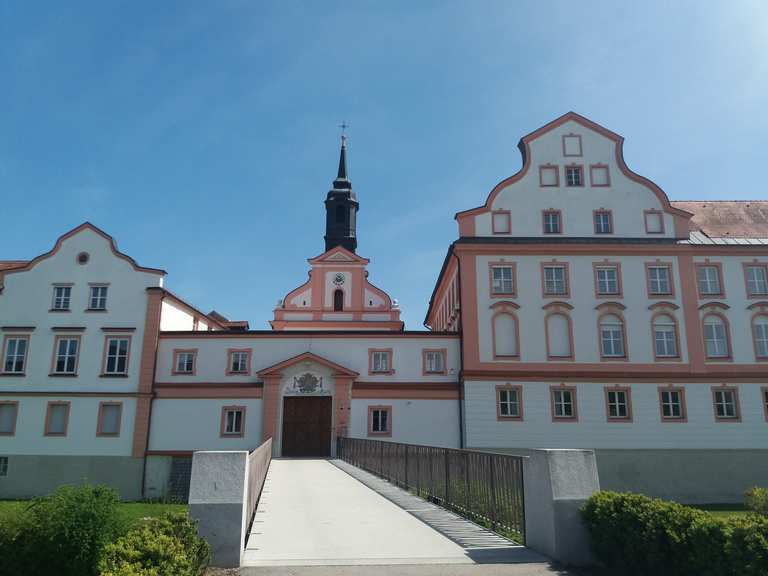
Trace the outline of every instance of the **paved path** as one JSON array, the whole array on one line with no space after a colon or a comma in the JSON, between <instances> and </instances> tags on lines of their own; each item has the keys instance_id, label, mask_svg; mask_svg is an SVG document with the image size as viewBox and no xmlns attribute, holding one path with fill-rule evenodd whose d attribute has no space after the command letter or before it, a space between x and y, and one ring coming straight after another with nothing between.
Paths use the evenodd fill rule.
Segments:
<instances>
[{"instance_id":1,"label":"paved path","mask_svg":"<svg viewBox=\"0 0 768 576\"><path fill-rule=\"evenodd\" d=\"M402 565L434 564L443 565L472 564L485 561L500 562L499 548L506 548L518 562L534 560L539 562L536 572L508 572L512 574L553 574L540 556L532 557L530 552L505 540L478 545L477 538L486 539L488 534L478 534L476 525L466 522L472 529L461 533L470 540L452 539L445 535L459 526L453 523L442 534L407 510L425 511L432 506L420 499L401 507L338 467L346 464L324 460L290 460L274 459L271 465L247 543L243 566L257 567L286 566ZM376 477L360 478L371 485ZM460 574L445 567L444 574Z\"/></svg>"}]
</instances>

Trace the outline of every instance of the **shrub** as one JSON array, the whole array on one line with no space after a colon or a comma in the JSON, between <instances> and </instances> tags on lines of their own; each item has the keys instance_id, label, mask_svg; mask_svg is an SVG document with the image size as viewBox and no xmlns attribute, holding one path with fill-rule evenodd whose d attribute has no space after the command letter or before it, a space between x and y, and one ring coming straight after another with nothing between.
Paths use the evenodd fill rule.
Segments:
<instances>
[{"instance_id":1,"label":"shrub","mask_svg":"<svg viewBox=\"0 0 768 576\"><path fill-rule=\"evenodd\" d=\"M745 506L749 509L760 514L768 516L768 489L756 486L751 488L745 492Z\"/></svg>"},{"instance_id":2,"label":"shrub","mask_svg":"<svg viewBox=\"0 0 768 576\"><path fill-rule=\"evenodd\" d=\"M64 486L47 496L34 499L12 526L3 529L2 539L11 542L13 570L4 572L24 574L25 576L50 575L54 565L57 576L94 576L103 547L123 531L123 524L117 513L118 499L116 493L107 486Z\"/></svg>"},{"instance_id":3,"label":"shrub","mask_svg":"<svg viewBox=\"0 0 768 576\"><path fill-rule=\"evenodd\" d=\"M677 504L634 494L598 492L589 499L582 510L584 522L590 535L595 554L612 575L711 576L754 576L768 574L768 518L755 515L725 519L719 519L706 512Z\"/></svg>"},{"instance_id":4,"label":"shrub","mask_svg":"<svg viewBox=\"0 0 768 576\"><path fill-rule=\"evenodd\" d=\"M163 517L154 519L134 529L115 542L106 546L99 566L101 576L196 576L202 573L209 560L209 548L206 542L197 536L195 523L184 515L168 514Z\"/></svg>"}]
</instances>

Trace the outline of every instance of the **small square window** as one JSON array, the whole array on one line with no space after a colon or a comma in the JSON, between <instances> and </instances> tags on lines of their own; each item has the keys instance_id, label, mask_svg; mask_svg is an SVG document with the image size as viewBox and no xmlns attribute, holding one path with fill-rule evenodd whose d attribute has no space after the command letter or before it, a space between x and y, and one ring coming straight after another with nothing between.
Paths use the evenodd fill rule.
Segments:
<instances>
[{"instance_id":1,"label":"small square window","mask_svg":"<svg viewBox=\"0 0 768 576\"><path fill-rule=\"evenodd\" d=\"M222 409L221 436L238 437L242 437L244 433L245 408L241 406L227 406Z\"/></svg>"},{"instance_id":2,"label":"small square window","mask_svg":"<svg viewBox=\"0 0 768 576\"><path fill-rule=\"evenodd\" d=\"M648 210L644 212L646 233L651 234L660 234L664 233L664 225L663 214L661 211L653 210Z\"/></svg>"},{"instance_id":3,"label":"small square window","mask_svg":"<svg viewBox=\"0 0 768 576\"><path fill-rule=\"evenodd\" d=\"M196 351L190 350L175 350L174 373L179 374L194 374L195 370Z\"/></svg>"},{"instance_id":4,"label":"small square window","mask_svg":"<svg viewBox=\"0 0 768 576\"><path fill-rule=\"evenodd\" d=\"M663 265L647 265L647 274L648 292L649 296L669 296L673 294L673 288L670 265L665 264Z\"/></svg>"},{"instance_id":5,"label":"small square window","mask_svg":"<svg viewBox=\"0 0 768 576\"><path fill-rule=\"evenodd\" d=\"M90 289L89 306L89 310L98 311L106 310L107 302L107 298L108 286L91 286Z\"/></svg>"},{"instance_id":6,"label":"small square window","mask_svg":"<svg viewBox=\"0 0 768 576\"><path fill-rule=\"evenodd\" d=\"M575 388L560 387L562 388L551 388L552 414L554 420L576 420L576 403Z\"/></svg>"},{"instance_id":7,"label":"small square window","mask_svg":"<svg viewBox=\"0 0 768 576\"><path fill-rule=\"evenodd\" d=\"M577 134L567 134L563 136L563 156L582 156L582 147L581 136Z\"/></svg>"},{"instance_id":8,"label":"small square window","mask_svg":"<svg viewBox=\"0 0 768 576\"><path fill-rule=\"evenodd\" d=\"M717 265L702 264L697 266L697 280L699 295L701 297L721 297L723 293L720 267Z\"/></svg>"},{"instance_id":9,"label":"small square window","mask_svg":"<svg viewBox=\"0 0 768 576\"><path fill-rule=\"evenodd\" d=\"M505 386L497 388L497 414L500 419L522 419L522 410L521 387L517 386Z\"/></svg>"},{"instance_id":10,"label":"small square window","mask_svg":"<svg viewBox=\"0 0 768 576\"><path fill-rule=\"evenodd\" d=\"M250 351L246 350L231 350L229 354L229 368L228 372L231 374L247 374L249 371L249 367Z\"/></svg>"},{"instance_id":11,"label":"small square window","mask_svg":"<svg viewBox=\"0 0 768 576\"><path fill-rule=\"evenodd\" d=\"M430 374L441 374L445 373L445 353L441 350L424 350L424 372Z\"/></svg>"},{"instance_id":12,"label":"small square window","mask_svg":"<svg viewBox=\"0 0 768 576\"><path fill-rule=\"evenodd\" d=\"M612 213L607 210L598 210L594 212L594 226L595 234L612 234L613 230Z\"/></svg>"},{"instance_id":13,"label":"small square window","mask_svg":"<svg viewBox=\"0 0 768 576\"><path fill-rule=\"evenodd\" d=\"M568 282L566 268L564 265L548 265L543 267L544 296L568 296Z\"/></svg>"},{"instance_id":14,"label":"small square window","mask_svg":"<svg viewBox=\"0 0 768 576\"><path fill-rule=\"evenodd\" d=\"M747 291L748 297L763 296L768 295L768 265L763 264L745 265L745 272Z\"/></svg>"},{"instance_id":15,"label":"small square window","mask_svg":"<svg viewBox=\"0 0 768 576\"><path fill-rule=\"evenodd\" d=\"M566 182L566 187L580 187L584 185L583 170L583 166L566 166L565 170Z\"/></svg>"},{"instance_id":16,"label":"small square window","mask_svg":"<svg viewBox=\"0 0 768 576\"><path fill-rule=\"evenodd\" d=\"M371 350L369 359L370 363L370 373L382 373L386 374L392 372L391 359L391 350Z\"/></svg>"},{"instance_id":17,"label":"small square window","mask_svg":"<svg viewBox=\"0 0 768 576\"><path fill-rule=\"evenodd\" d=\"M49 402L47 408L45 428L45 436L66 436L67 432L70 406L69 402Z\"/></svg>"},{"instance_id":18,"label":"small square window","mask_svg":"<svg viewBox=\"0 0 768 576\"><path fill-rule=\"evenodd\" d=\"M511 231L511 215L509 211L498 211L492 213L492 232L495 234L509 234Z\"/></svg>"},{"instance_id":19,"label":"small square window","mask_svg":"<svg viewBox=\"0 0 768 576\"><path fill-rule=\"evenodd\" d=\"M543 187L559 187L559 169L557 166L549 165L539 166L540 186Z\"/></svg>"},{"instance_id":20,"label":"small square window","mask_svg":"<svg viewBox=\"0 0 768 576\"><path fill-rule=\"evenodd\" d=\"M552 210L547 210L543 212L543 230L544 234L560 234L562 231L562 220L560 211Z\"/></svg>"},{"instance_id":21,"label":"small square window","mask_svg":"<svg viewBox=\"0 0 768 576\"><path fill-rule=\"evenodd\" d=\"M97 431L97 436L106 436L117 437L120 433L122 410L122 404L117 402L106 402L100 404Z\"/></svg>"},{"instance_id":22,"label":"small square window","mask_svg":"<svg viewBox=\"0 0 768 576\"><path fill-rule=\"evenodd\" d=\"M664 389L660 389L660 407L662 420L677 420L681 421L686 418L685 413L684 390L679 388L668 388Z\"/></svg>"},{"instance_id":23,"label":"small square window","mask_svg":"<svg viewBox=\"0 0 768 576\"><path fill-rule=\"evenodd\" d=\"M392 408L391 406L369 406L368 421L368 436L391 436L392 428L391 416Z\"/></svg>"},{"instance_id":24,"label":"small square window","mask_svg":"<svg viewBox=\"0 0 768 576\"><path fill-rule=\"evenodd\" d=\"M729 388L714 388L713 393L714 411L716 420L721 421L736 421L740 419L739 404L736 390Z\"/></svg>"},{"instance_id":25,"label":"small square window","mask_svg":"<svg viewBox=\"0 0 768 576\"><path fill-rule=\"evenodd\" d=\"M609 167L605 165L590 165L590 179L592 187L606 187L610 186Z\"/></svg>"},{"instance_id":26,"label":"small square window","mask_svg":"<svg viewBox=\"0 0 768 576\"><path fill-rule=\"evenodd\" d=\"M54 286L53 291L53 297L52 310L59 311L69 311L71 302L71 293L72 289L71 286Z\"/></svg>"},{"instance_id":27,"label":"small square window","mask_svg":"<svg viewBox=\"0 0 768 576\"><path fill-rule=\"evenodd\" d=\"M55 352L53 374L64 374L71 375L76 374L78 365L79 345L80 341L79 337L57 337L55 341Z\"/></svg>"},{"instance_id":28,"label":"small square window","mask_svg":"<svg viewBox=\"0 0 768 576\"><path fill-rule=\"evenodd\" d=\"M125 375L128 371L128 363L130 344L130 337L108 337L106 340L106 349L104 370L104 374L111 375Z\"/></svg>"},{"instance_id":29,"label":"small square window","mask_svg":"<svg viewBox=\"0 0 768 576\"><path fill-rule=\"evenodd\" d=\"M598 296L619 296L621 292L621 284L618 266L599 266L595 268L596 291Z\"/></svg>"},{"instance_id":30,"label":"small square window","mask_svg":"<svg viewBox=\"0 0 768 576\"><path fill-rule=\"evenodd\" d=\"M621 420L626 421L631 419L631 406L629 389L615 388L608 388L606 391L607 417L609 421L614 421Z\"/></svg>"},{"instance_id":31,"label":"small square window","mask_svg":"<svg viewBox=\"0 0 768 576\"><path fill-rule=\"evenodd\" d=\"M491 269L492 282L491 293L495 295L511 295L515 293L514 278L514 272L512 266L493 266Z\"/></svg>"},{"instance_id":32,"label":"small square window","mask_svg":"<svg viewBox=\"0 0 768 576\"><path fill-rule=\"evenodd\" d=\"M26 365L26 361L29 344L29 337L25 336L6 336L5 340L3 364L3 373L10 374L24 374Z\"/></svg>"}]
</instances>

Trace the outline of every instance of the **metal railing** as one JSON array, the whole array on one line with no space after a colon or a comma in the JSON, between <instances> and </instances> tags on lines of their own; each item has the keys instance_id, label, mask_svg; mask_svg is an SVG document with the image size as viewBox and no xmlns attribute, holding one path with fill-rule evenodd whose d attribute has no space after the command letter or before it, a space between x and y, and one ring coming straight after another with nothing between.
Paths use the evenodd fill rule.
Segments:
<instances>
[{"instance_id":1,"label":"metal railing","mask_svg":"<svg viewBox=\"0 0 768 576\"><path fill-rule=\"evenodd\" d=\"M517 542L524 543L525 531L523 470L524 457L483 452L415 445L368 439L339 438L338 455L342 460L379 476L419 496L435 503Z\"/></svg>"},{"instance_id":2,"label":"metal railing","mask_svg":"<svg viewBox=\"0 0 768 576\"><path fill-rule=\"evenodd\" d=\"M253 520L253 516L261 494L272 457L272 439L271 437L257 448L250 452L247 459L248 473L247 500L247 516L248 520L247 524L248 528Z\"/></svg>"}]
</instances>

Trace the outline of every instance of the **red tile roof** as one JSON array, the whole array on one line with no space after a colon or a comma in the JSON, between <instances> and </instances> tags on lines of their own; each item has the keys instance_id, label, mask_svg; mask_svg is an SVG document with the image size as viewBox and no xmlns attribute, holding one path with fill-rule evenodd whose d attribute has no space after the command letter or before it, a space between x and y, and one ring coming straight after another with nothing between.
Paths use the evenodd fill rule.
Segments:
<instances>
[{"instance_id":1,"label":"red tile roof","mask_svg":"<svg viewBox=\"0 0 768 576\"><path fill-rule=\"evenodd\" d=\"M15 260L9 261L0 261L0 271L10 269L21 267L27 264L29 261Z\"/></svg>"},{"instance_id":2,"label":"red tile roof","mask_svg":"<svg viewBox=\"0 0 768 576\"><path fill-rule=\"evenodd\" d=\"M692 224L692 229L699 230L710 237L751 238L768 238L768 201L674 201L670 203L675 207L693 213Z\"/></svg>"}]
</instances>

